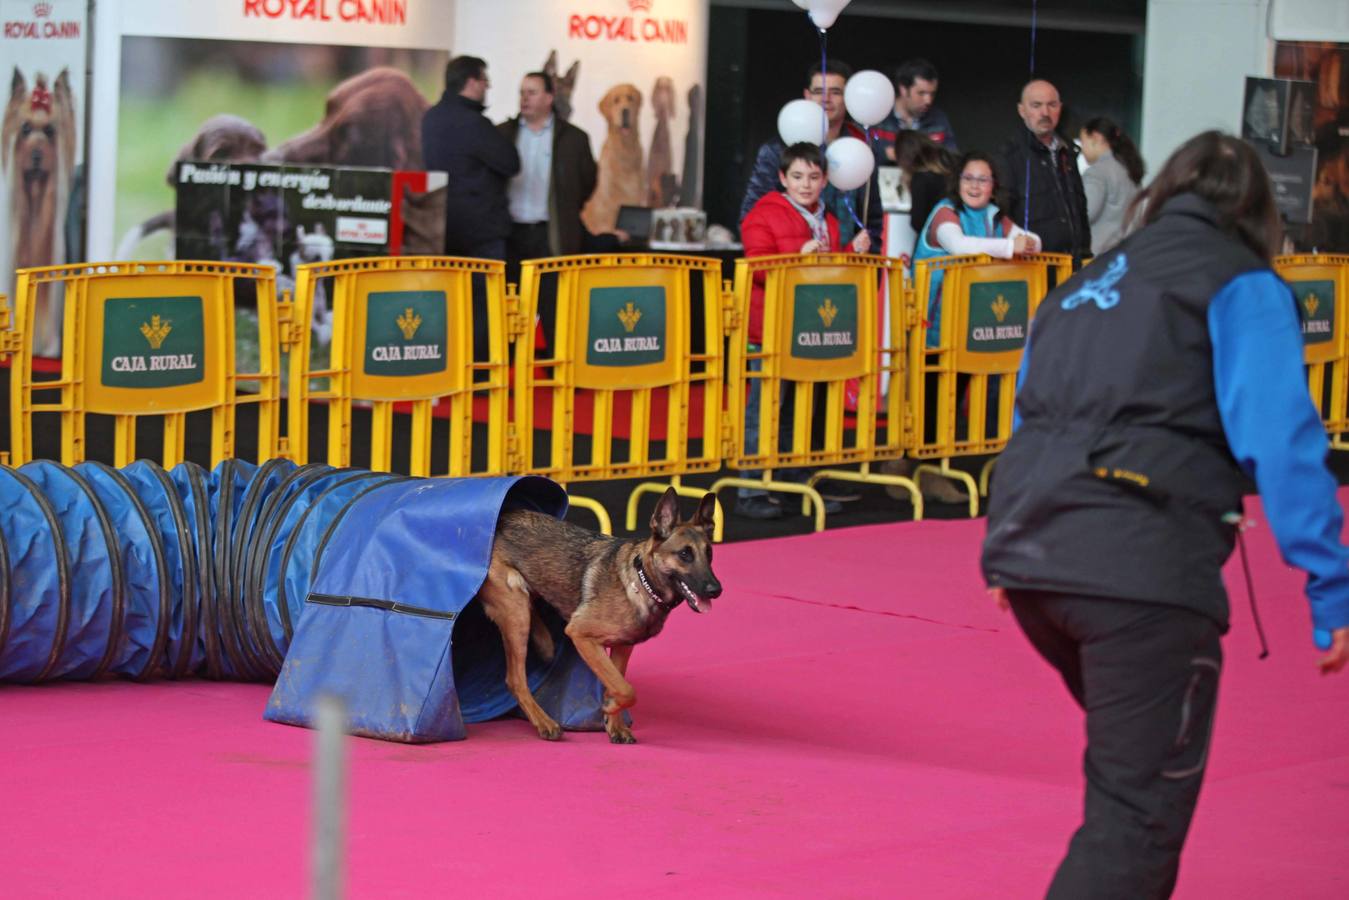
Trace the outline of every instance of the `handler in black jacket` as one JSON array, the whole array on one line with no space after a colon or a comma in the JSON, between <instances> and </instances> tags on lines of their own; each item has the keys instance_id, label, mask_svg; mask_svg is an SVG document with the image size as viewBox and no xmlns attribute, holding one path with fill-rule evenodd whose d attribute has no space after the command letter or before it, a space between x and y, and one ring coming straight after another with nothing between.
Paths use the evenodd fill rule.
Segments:
<instances>
[{"instance_id":1,"label":"handler in black jacket","mask_svg":"<svg viewBox=\"0 0 1349 900\"><path fill-rule=\"evenodd\" d=\"M1301 328L1294 294L1269 266L1282 235L1270 182L1253 148L1232 136L1207 131L1180 147L1141 196L1144 226L1046 297L1037 310L1018 382L1016 430L995 470L982 563L985 576L1037 651L1057 669L1087 718L1085 816L1050 887L1050 898L1164 898L1170 896L1208 758L1229 611L1220 570L1233 549L1246 477L1254 480L1285 562L1309 573L1306 590L1323 673L1338 672L1349 662L1349 552L1340 541L1343 516L1326 463L1328 436L1306 389Z\"/></svg>"},{"instance_id":2,"label":"handler in black jacket","mask_svg":"<svg viewBox=\"0 0 1349 900\"><path fill-rule=\"evenodd\" d=\"M1070 253L1076 262L1091 255L1090 229L1085 192L1076 160L1079 151L1075 144L1056 132L1062 109L1057 89L1050 82L1036 79L1024 86L1017 110L1026 125L1000 149L999 160L1001 166L998 182L1009 193L1005 211L1018 226L1040 236L1044 252Z\"/></svg>"},{"instance_id":3,"label":"handler in black jacket","mask_svg":"<svg viewBox=\"0 0 1349 900\"><path fill-rule=\"evenodd\" d=\"M505 260L506 241L511 229L506 193L507 182L520 171L520 160L515 145L498 131L483 113L489 81L484 60L470 56L457 56L446 67L445 91L438 103L426 111L422 124L422 145L425 168L448 172L445 252L449 255Z\"/></svg>"}]
</instances>

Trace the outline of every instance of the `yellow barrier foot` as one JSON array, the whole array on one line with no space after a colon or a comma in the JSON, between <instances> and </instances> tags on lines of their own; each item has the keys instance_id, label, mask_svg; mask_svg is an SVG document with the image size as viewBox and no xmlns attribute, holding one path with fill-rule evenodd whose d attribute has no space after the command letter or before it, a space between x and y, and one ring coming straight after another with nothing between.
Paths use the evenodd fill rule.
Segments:
<instances>
[{"instance_id":1,"label":"yellow barrier foot","mask_svg":"<svg viewBox=\"0 0 1349 900\"><path fill-rule=\"evenodd\" d=\"M997 461L998 457L994 456L985 463L981 470L979 482L980 497L987 497L990 483L992 469Z\"/></svg>"},{"instance_id":2,"label":"yellow barrier foot","mask_svg":"<svg viewBox=\"0 0 1349 900\"><path fill-rule=\"evenodd\" d=\"M569 505L589 510L595 515L599 522L601 532L607 535L612 535L613 531L611 519L604 506L597 501L591 498L569 495Z\"/></svg>"},{"instance_id":3,"label":"yellow barrier foot","mask_svg":"<svg viewBox=\"0 0 1349 900\"><path fill-rule=\"evenodd\" d=\"M978 516L979 497L977 484L972 476L967 473L950 468L949 460L943 459L940 466L925 464L915 467L921 485L921 476L925 474L960 482L966 486L967 496L961 499L968 501L970 519ZM957 502L953 497L951 502Z\"/></svg>"},{"instance_id":4,"label":"yellow barrier foot","mask_svg":"<svg viewBox=\"0 0 1349 900\"><path fill-rule=\"evenodd\" d=\"M922 494L914 480L909 477L870 471L870 463L865 463L859 471L843 469L827 469L814 472L808 482L811 487L824 480L842 481L881 486L897 486L908 492L910 501L914 510L914 521L922 520L924 512L924 502Z\"/></svg>"}]
</instances>

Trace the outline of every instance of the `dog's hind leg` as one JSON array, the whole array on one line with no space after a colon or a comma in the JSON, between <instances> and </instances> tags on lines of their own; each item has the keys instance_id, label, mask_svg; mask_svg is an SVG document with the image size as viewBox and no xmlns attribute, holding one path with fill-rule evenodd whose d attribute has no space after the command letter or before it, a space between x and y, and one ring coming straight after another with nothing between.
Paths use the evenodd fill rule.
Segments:
<instances>
[{"instance_id":1,"label":"dog's hind leg","mask_svg":"<svg viewBox=\"0 0 1349 900\"><path fill-rule=\"evenodd\" d=\"M494 559L489 566L488 576L479 592L478 596L488 617L496 624L501 633L506 657L506 684L523 712L542 737L547 740L560 740L563 735L562 729L539 705L530 691L526 671L526 661L532 613L530 595L525 581L518 571Z\"/></svg>"},{"instance_id":2,"label":"dog's hind leg","mask_svg":"<svg viewBox=\"0 0 1349 900\"><path fill-rule=\"evenodd\" d=\"M540 658L546 662L550 662L554 659L556 650L555 643L547 624L537 608L532 607L530 622L530 643Z\"/></svg>"},{"instance_id":3,"label":"dog's hind leg","mask_svg":"<svg viewBox=\"0 0 1349 900\"><path fill-rule=\"evenodd\" d=\"M627 724L623 721L623 710L618 710L612 713L605 713L605 729L612 743L627 744L636 743L636 740ZM633 645L616 644L610 648L610 660L621 676L626 677L626 669L633 650ZM606 694L606 708L610 705L611 698Z\"/></svg>"}]
</instances>

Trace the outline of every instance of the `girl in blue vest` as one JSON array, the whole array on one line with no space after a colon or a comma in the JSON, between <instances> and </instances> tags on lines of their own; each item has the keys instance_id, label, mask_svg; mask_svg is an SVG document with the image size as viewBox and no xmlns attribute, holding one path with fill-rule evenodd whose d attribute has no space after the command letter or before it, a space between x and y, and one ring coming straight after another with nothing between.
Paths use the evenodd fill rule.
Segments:
<instances>
[{"instance_id":1,"label":"girl in blue vest","mask_svg":"<svg viewBox=\"0 0 1349 900\"><path fill-rule=\"evenodd\" d=\"M994 201L998 186L991 159L982 153L970 152L962 156L948 190L948 196L934 207L918 237L913 258L914 263L944 256L983 254L1002 259L1041 249L1039 237L1023 230L1002 213ZM927 310L927 347L932 348L939 346L943 271L934 271L931 276ZM967 498L951 481L926 471L918 481L924 496L939 503L965 503ZM934 373L927 377L924 394L926 439L934 438L937 417L938 379ZM886 462L881 467L882 473L908 475L912 466L904 460ZM957 396L963 396L969 383L968 375L957 378ZM887 490L895 498L903 497L899 488Z\"/></svg>"},{"instance_id":2,"label":"girl in blue vest","mask_svg":"<svg viewBox=\"0 0 1349 900\"><path fill-rule=\"evenodd\" d=\"M983 254L1002 259L1040 250L1040 240L1037 235L1023 230L1000 211L994 200L998 187L991 159L982 153L970 152L962 157L956 178L950 188L949 196L935 206L918 237L913 258L915 263L929 259L957 255ZM935 272L932 277L928 305L927 345L934 348L939 343L942 272Z\"/></svg>"}]
</instances>

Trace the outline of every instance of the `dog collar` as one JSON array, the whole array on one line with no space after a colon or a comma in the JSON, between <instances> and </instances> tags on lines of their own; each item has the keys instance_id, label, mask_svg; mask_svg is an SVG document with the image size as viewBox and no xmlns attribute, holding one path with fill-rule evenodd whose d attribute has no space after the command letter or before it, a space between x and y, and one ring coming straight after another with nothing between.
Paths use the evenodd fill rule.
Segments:
<instances>
[{"instance_id":1,"label":"dog collar","mask_svg":"<svg viewBox=\"0 0 1349 900\"><path fill-rule=\"evenodd\" d=\"M634 556L633 565L643 588L652 601L660 608L668 611L673 609L683 602L682 596L678 596L672 601L665 601L655 592L646 575L641 564L640 556Z\"/></svg>"}]
</instances>

